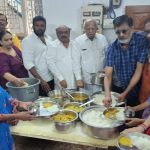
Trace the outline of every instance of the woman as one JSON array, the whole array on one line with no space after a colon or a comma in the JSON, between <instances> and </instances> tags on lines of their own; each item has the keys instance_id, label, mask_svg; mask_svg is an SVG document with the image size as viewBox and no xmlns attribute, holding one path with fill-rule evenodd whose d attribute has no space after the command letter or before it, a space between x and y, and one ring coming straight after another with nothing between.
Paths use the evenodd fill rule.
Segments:
<instances>
[{"instance_id":1,"label":"woman","mask_svg":"<svg viewBox=\"0 0 150 150\"><path fill-rule=\"evenodd\" d=\"M22 56L20 51L17 47L13 46L12 38L12 34L8 31L4 31L0 32L0 46L1 44L0 51L0 85L5 88L6 88L6 82L11 82L17 86L22 86L24 85L24 81L21 79L20 78L28 77L28 74L26 69L24 68L23 63Z\"/></svg>"},{"instance_id":2,"label":"woman","mask_svg":"<svg viewBox=\"0 0 150 150\"><path fill-rule=\"evenodd\" d=\"M17 100L14 100L1 86L0 89L0 150L13 150L14 148L14 144L10 131L9 127L9 123L7 122L14 120L25 120L23 121L32 120L33 118L33 116L28 112L16 112L16 107L20 107L24 109L28 109L27 108L30 104L31 106L31 102L21 102Z\"/></svg>"}]
</instances>

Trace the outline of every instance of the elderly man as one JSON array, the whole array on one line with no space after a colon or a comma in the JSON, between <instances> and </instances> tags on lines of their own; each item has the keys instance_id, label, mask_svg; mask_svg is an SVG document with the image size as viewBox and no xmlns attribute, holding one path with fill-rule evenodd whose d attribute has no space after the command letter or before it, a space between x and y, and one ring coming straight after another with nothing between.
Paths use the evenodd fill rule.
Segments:
<instances>
[{"instance_id":1,"label":"elderly man","mask_svg":"<svg viewBox=\"0 0 150 150\"><path fill-rule=\"evenodd\" d=\"M72 58L71 56L72 50L76 49L70 40L70 28L64 25L61 26L59 26L56 30L56 32L58 39L55 40L52 44L47 51L46 58L49 70L54 74L55 80L56 88L66 88L71 90L76 88L74 75L72 65Z\"/></svg>"},{"instance_id":2,"label":"elderly man","mask_svg":"<svg viewBox=\"0 0 150 150\"><path fill-rule=\"evenodd\" d=\"M3 31L7 30L6 29L7 23L8 25L7 18L4 14L0 13L0 32ZM17 48L21 49L21 45L19 40L17 36L15 34L11 34L13 35L13 40L12 38L13 43Z\"/></svg>"},{"instance_id":3,"label":"elderly man","mask_svg":"<svg viewBox=\"0 0 150 150\"><path fill-rule=\"evenodd\" d=\"M105 106L109 107L111 103L111 96L110 91L112 86L112 90L121 93L119 99L121 101L125 101L123 100L127 99L127 105L132 106L134 106L138 104L138 103L139 81L141 77L142 72L144 63L145 63L147 56L148 48L148 44L144 36L141 35L137 33L133 33L133 22L132 18L131 18L126 15L122 15L114 19L113 24L114 24L114 28L118 38L108 47L108 51L106 61L106 70L105 68L106 76L104 81L105 89L105 96L104 102ZM118 81L117 85L112 85L112 78L112 74L114 69L115 69Z\"/></svg>"},{"instance_id":4,"label":"elderly man","mask_svg":"<svg viewBox=\"0 0 150 150\"><path fill-rule=\"evenodd\" d=\"M47 96L47 94L49 91L54 89L54 82L53 77L51 73L48 69L48 67L46 61L46 50L48 49L48 45L50 45L52 39L51 38L51 37L45 34L46 26L46 21L44 17L40 16L35 16L37 17L33 18L33 30L34 32L30 35L23 39L22 44L23 53L22 51L23 57L24 65L27 70L29 70L31 76L40 79L41 83L40 84L40 95L43 96Z\"/></svg>"},{"instance_id":5,"label":"elderly man","mask_svg":"<svg viewBox=\"0 0 150 150\"><path fill-rule=\"evenodd\" d=\"M73 67L75 75L77 82L77 86L82 87L83 87L83 83L85 88L91 95L94 91L96 91L101 90L99 89L101 88L93 85L91 85L91 78L93 73L96 73L100 71L103 71L104 66L105 54L106 47L108 44L106 39L104 35L96 33L97 29L97 25L95 20L91 19L84 21L84 28L85 34L82 35L76 38L74 44L76 45L77 49L78 50L73 50L73 55L72 53L73 61Z\"/></svg>"}]
</instances>

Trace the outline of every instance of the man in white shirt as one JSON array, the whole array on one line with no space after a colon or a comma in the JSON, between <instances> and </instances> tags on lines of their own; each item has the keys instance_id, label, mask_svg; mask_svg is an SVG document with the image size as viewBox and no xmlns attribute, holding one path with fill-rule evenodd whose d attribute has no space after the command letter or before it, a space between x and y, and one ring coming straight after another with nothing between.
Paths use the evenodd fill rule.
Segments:
<instances>
[{"instance_id":1,"label":"man in white shirt","mask_svg":"<svg viewBox=\"0 0 150 150\"><path fill-rule=\"evenodd\" d=\"M91 19L84 21L84 28L85 34L82 35L76 38L74 44L76 45L77 49L77 51L74 50L72 56L73 54L73 67L75 75L77 82L77 86L82 87L84 83L84 85L85 89L91 94L95 91L96 91L100 90L98 86L91 85L91 78L93 73L96 73L100 71L103 71L105 58L105 51L108 44L106 39L104 35L100 34L97 34L96 32L98 28L97 27L96 21L92 19Z\"/></svg>"},{"instance_id":2,"label":"man in white shirt","mask_svg":"<svg viewBox=\"0 0 150 150\"><path fill-rule=\"evenodd\" d=\"M46 61L46 51L48 48L48 46L52 41L51 37L45 34L46 26L46 20L44 17L40 16L36 16L33 20L33 30L34 32L30 35L23 39L22 44L23 53L22 51L23 57L24 65L27 70L29 70L30 75L36 78L40 79L41 83L40 84L40 96L47 96L47 94L49 91L54 89L54 83L53 76L49 70Z\"/></svg>"},{"instance_id":3,"label":"man in white shirt","mask_svg":"<svg viewBox=\"0 0 150 150\"><path fill-rule=\"evenodd\" d=\"M70 28L64 25L60 26L56 29L56 32L58 39L52 42L52 44L47 51L46 58L48 66L48 67L54 75L55 80L55 84L56 88L61 88L74 89L76 88L74 75L72 65L72 60L71 53L74 48L75 50L75 48L70 40Z\"/></svg>"}]
</instances>

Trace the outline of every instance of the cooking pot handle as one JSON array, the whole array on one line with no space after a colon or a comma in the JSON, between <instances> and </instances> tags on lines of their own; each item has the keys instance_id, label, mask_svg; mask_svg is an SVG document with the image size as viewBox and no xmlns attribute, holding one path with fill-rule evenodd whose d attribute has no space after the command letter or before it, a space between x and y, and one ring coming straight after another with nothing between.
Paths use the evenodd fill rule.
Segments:
<instances>
[{"instance_id":1,"label":"cooking pot handle","mask_svg":"<svg viewBox=\"0 0 150 150\"><path fill-rule=\"evenodd\" d=\"M36 92L35 88L29 88L31 89L27 89L26 92L27 94L31 94Z\"/></svg>"}]
</instances>

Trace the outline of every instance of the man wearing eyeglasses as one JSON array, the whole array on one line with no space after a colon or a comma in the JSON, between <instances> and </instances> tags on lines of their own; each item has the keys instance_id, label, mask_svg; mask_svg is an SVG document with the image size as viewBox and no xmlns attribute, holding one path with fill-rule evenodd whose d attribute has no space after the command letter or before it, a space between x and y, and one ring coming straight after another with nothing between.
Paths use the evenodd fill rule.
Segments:
<instances>
[{"instance_id":1,"label":"man wearing eyeglasses","mask_svg":"<svg viewBox=\"0 0 150 150\"><path fill-rule=\"evenodd\" d=\"M140 84L139 82L141 77L142 72L144 63L145 63L147 57L148 47L148 43L143 35L141 35L137 33L133 33L133 22L132 18L131 18L126 15L122 15L114 19L113 23L114 25L115 32L117 36L117 39L108 47L108 51L106 59L106 69L105 67L106 76L104 80L105 94L105 98L103 101L105 106L108 107L111 105L112 100L110 92L111 90L111 85L113 91L120 93L119 100L120 101L124 101L126 98L127 102L127 105L132 106L134 106L138 104L138 95ZM118 80L117 84L115 85L112 78L113 72L115 70L117 76L117 80Z\"/></svg>"}]
</instances>

